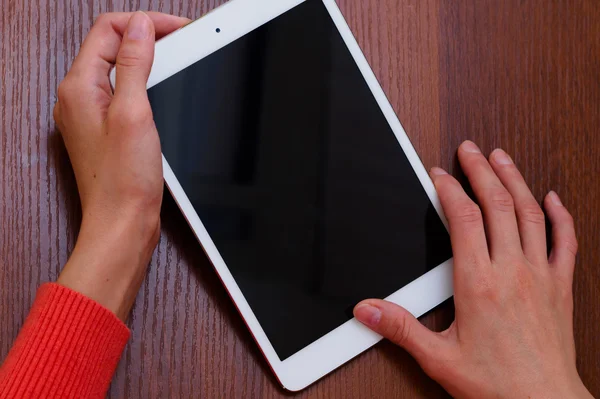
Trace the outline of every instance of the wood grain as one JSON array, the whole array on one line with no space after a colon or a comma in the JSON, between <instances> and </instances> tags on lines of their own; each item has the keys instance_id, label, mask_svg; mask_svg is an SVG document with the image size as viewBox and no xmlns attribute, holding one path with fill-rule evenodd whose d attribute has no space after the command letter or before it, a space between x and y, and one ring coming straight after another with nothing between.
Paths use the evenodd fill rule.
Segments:
<instances>
[{"instance_id":1,"label":"wood grain","mask_svg":"<svg viewBox=\"0 0 600 399\"><path fill-rule=\"evenodd\" d=\"M594 0L457 0L338 0L342 10L406 130L426 166L439 165L453 169L456 146L467 137L479 143L486 152L500 145L512 154L539 199L551 188L557 191L574 214L581 248L575 279L575 331L580 375L593 394L600 397L600 247L597 233L600 229L600 2ZM0 226L0 359L6 355L23 322L40 283L55 280L74 244L80 218L76 187L63 144L55 130L51 114L57 88L97 15L103 12L141 9L162 11L197 18L222 2L211 0L0 0ZM289 396L277 384L173 201L167 197L163 211L163 234L129 322L133 333L108 394L112 398L148 397L267 398ZM447 396L404 351L384 342L296 396L313 398L352 397L439 398ZM428 326L439 331L449 325L453 316L452 303L445 303L422 320Z\"/></svg>"}]
</instances>

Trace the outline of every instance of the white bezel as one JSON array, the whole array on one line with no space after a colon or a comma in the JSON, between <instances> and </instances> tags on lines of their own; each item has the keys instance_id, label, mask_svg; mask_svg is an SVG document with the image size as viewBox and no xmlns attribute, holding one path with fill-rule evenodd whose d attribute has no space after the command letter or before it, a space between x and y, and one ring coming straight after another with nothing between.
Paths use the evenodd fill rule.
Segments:
<instances>
[{"instance_id":1,"label":"white bezel","mask_svg":"<svg viewBox=\"0 0 600 399\"><path fill-rule=\"evenodd\" d=\"M282 362L278 356L229 270L165 158L163 157L164 177L169 189L194 232L279 381L286 390L298 391L319 379L378 342L382 338L365 327L355 319L350 320ZM173 33L156 43L155 58L147 87L153 86L303 2L306 0L231 0L200 19ZM334 0L322 0L392 129L432 203L443 222L447 226L435 188L348 26ZM417 317L422 315L453 295L452 274L452 258L392 294L386 299L401 305ZM111 83L115 88L115 69L110 74Z\"/></svg>"}]
</instances>

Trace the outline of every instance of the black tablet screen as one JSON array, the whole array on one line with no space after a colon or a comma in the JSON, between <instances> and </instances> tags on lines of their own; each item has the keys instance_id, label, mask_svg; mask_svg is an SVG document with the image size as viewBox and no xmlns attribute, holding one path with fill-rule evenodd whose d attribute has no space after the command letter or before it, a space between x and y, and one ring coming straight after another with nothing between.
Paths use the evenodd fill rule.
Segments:
<instances>
[{"instance_id":1,"label":"black tablet screen","mask_svg":"<svg viewBox=\"0 0 600 399\"><path fill-rule=\"evenodd\" d=\"M426 194L321 0L308 0L148 90L162 146L163 153L281 360L285 359L352 318L352 307L360 300L371 297L384 298L451 257L448 234Z\"/></svg>"}]
</instances>

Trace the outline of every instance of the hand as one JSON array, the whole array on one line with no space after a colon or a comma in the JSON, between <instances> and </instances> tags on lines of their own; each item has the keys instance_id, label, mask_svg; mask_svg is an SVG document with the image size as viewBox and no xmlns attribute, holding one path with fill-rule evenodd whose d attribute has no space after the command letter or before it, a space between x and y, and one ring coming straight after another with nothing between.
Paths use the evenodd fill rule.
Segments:
<instances>
[{"instance_id":1,"label":"hand","mask_svg":"<svg viewBox=\"0 0 600 399\"><path fill-rule=\"evenodd\" d=\"M437 381L455 398L592 398L581 382L576 369L572 317L573 310L572 281L577 247L573 219L553 191L545 197L544 206L552 224L553 243L551 256L547 257L544 214L509 156L501 150L493 151L488 162L474 143L466 141L458 150L459 161L481 205L481 209L466 195L461 186L454 178L439 168L432 169L431 174L449 223L454 259L455 321L445 332L435 333L423 326L406 310L388 302L373 299L361 302L354 310L355 316L369 327L407 350L430 376Z\"/></svg>"},{"instance_id":2,"label":"hand","mask_svg":"<svg viewBox=\"0 0 600 399\"><path fill-rule=\"evenodd\" d=\"M153 60L155 40L187 24L189 20L164 14L136 12L132 13L113 13L100 16L85 40L71 69L58 89L58 101L54 110L54 117L64 140L75 174L82 206L82 224L76 246L67 264L59 277L58 282L95 300L124 320L129 312L143 278L146 267L159 238L160 212L163 189L162 165L160 143L146 91L146 85ZM112 64L116 64L116 88L113 96L108 77Z\"/></svg>"}]
</instances>

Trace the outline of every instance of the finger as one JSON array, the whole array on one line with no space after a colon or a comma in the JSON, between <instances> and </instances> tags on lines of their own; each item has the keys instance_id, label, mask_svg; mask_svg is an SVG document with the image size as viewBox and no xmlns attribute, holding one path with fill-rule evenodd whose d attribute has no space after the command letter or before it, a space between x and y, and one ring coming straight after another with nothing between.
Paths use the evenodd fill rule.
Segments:
<instances>
[{"instance_id":1,"label":"finger","mask_svg":"<svg viewBox=\"0 0 600 399\"><path fill-rule=\"evenodd\" d=\"M371 329L409 352L425 370L430 369L437 359L444 359L443 351L448 349L448 344L443 337L425 327L407 310L390 302L376 299L369 299L358 304L354 309L354 316L362 323Z\"/></svg>"},{"instance_id":2,"label":"finger","mask_svg":"<svg viewBox=\"0 0 600 399\"><path fill-rule=\"evenodd\" d=\"M152 21L154 25L155 31L155 39L158 40L193 21L189 19L184 17L175 16L167 14L156 12L146 12ZM125 29L126 24L122 25ZM124 29L120 31L124 33Z\"/></svg>"},{"instance_id":3,"label":"finger","mask_svg":"<svg viewBox=\"0 0 600 399\"><path fill-rule=\"evenodd\" d=\"M490 261L482 215L480 209L468 196L458 181L453 177L440 168L433 168L430 173L446 217L448 221L454 259L455 288L458 294L463 278L477 270L478 266L489 265Z\"/></svg>"},{"instance_id":4,"label":"finger","mask_svg":"<svg viewBox=\"0 0 600 399\"><path fill-rule=\"evenodd\" d=\"M574 269L578 247L573 219L569 212L563 205L560 199L556 193L552 191L546 197L544 201L544 205L552 226L552 250L549 259L550 266L558 276L569 284L572 283Z\"/></svg>"},{"instance_id":5,"label":"finger","mask_svg":"<svg viewBox=\"0 0 600 399\"><path fill-rule=\"evenodd\" d=\"M547 260L547 255L545 225L545 217L540 206L532 194L523 177L508 154L500 149L496 149L490 156L490 164L501 182L511 195L514 201L517 220L523 252L530 261L536 264L546 264Z\"/></svg>"},{"instance_id":6,"label":"finger","mask_svg":"<svg viewBox=\"0 0 600 399\"><path fill-rule=\"evenodd\" d=\"M85 74L92 74L102 78L106 78L112 66L115 62L123 36L126 30L129 20L134 13L108 13L100 16L88 34L75 60L71 69L74 73ZM148 12L147 14L154 24L156 40L176 30L189 23L190 19L154 12Z\"/></svg>"},{"instance_id":7,"label":"finger","mask_svg":"<svg viewBox=\"0 0 600 399\"><path fill-rule=\"evenodd\" d=\"M507 255L512 256L522 256L522 250L514 207L513 198L502 184L490 165L477 146L472 141L465 141L459 148L458 155L461 166L471 185L475 194L481 205L486 226L491 258L499 259Z\"/></svg>"},{"instance_id":8,"label":"finger","mask_svg":"<svg viewBox=\"0 0 600 399\"><path fill-rule=\"evenodd\" d=\"M116 59L115 101L118 103L136 104L147 103L146 85L153 61L155 40L154 37L154 26L150 18L144 12L136 12L131 16Z\"/></svg>"},{"instance_id":9,"label":"finger","mask_svg":"<svg viewBox=\"0 0 600 399\"><path fill-rule=\"evenodd\" d=\"M82 121L86 124L97 123L105 119L107 109L112 100L112 91L108 77L109 70L114 63L129 19L132 13L115 13L101 15L87 37L71 69L59 87L58 94L62 116L66 119L77 119ZM189 20L158 13L150 13L151 18L162 34L174 29L187 22Z\"/></svg>"}]
</instances>

